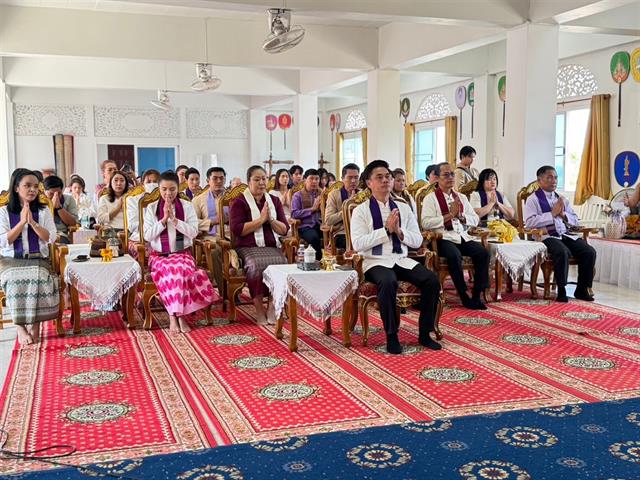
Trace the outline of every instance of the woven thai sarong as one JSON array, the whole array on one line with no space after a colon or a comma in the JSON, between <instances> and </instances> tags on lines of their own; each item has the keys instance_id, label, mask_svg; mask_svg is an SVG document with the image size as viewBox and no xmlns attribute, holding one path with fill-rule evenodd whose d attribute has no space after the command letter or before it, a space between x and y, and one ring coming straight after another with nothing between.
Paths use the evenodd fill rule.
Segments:
<instances>
[{"instance_id":1,"label":"woven thai sarong","mask_svg":"<svg viewBox=\"0 0 640 480\"><path fill-rule=\"evenodd\" d=\"M6 306L3 310L3 318L12 320L15 325L27 325L54 319L58 317L60 297L58 278L51 274L50 263L45 259L21 259L0 257L0 286L6 297Z\"/></svg>"},{"instance_id":2,"label":"woven thai sarong","mask_svg":"<svg viewBox=\"0 0 640 480\"><path fill-rule=\"evenodd\" d=\"M251 296L262 295L268 295L269 291L263 281L263 272L269 265L278 264L287 264L287 259L279 248L273 247L243 247L236 250L238 255L242 261L246 273L247 283Z\"/></svg>"},{"instance_id":3,"label":"woven thai sarong","mask_svg":"<svg viewBox=\"0 0 640 480\"><path fill-rule=\"evenodd\" d=\"M207 274L203 270L196 268L195 261L191 254L186 252L177 252L164 256L152 251L149 261L152 278L158 290L161 299L169 315L183 316L207 307L215 301L215 293Z\"/></svg>"}]
</instances>

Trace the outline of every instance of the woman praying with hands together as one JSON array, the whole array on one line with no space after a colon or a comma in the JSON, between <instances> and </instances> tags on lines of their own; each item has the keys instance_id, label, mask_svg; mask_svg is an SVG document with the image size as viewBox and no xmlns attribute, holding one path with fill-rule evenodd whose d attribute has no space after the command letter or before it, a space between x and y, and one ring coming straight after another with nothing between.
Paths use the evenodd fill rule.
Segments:
<instances>
[{"instance_id":1,"label":"woman praying with hands together","mask_svg":"<svg viewBox=\"0 0 640 480\"><path fill-rule=\"evenodd\" d=\"M507 197L497 190L498 184L498 180L497 173L492 169L486 168L480 174L476 191L472 192L470 199L470 203L479 217L482 223L486 225L487 221L491 220L496 217L501 219L512 220L515 216L514 210Z\"/></svg>"}]
</instances>

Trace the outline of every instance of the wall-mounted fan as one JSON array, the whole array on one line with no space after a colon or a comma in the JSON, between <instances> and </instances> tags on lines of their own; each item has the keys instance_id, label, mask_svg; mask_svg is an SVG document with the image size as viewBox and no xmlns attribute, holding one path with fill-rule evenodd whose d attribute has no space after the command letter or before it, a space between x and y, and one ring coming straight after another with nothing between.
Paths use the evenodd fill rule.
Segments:
<instances>
[{"instance_id":1,"label":"wall-mounted fan","mask_svg":"<svg viewBox=\"0 0 640 480\"><path fill-rule=\"evenodd\" d=\"M292 48L299 44L304 37L305 31L303 27L299 25L291 25L291 10L284 8L272 8L267 10L268 16L268 24L270 32L263 45L263 50L268 53L280 53Z\"/></svg>"}]
</instances>

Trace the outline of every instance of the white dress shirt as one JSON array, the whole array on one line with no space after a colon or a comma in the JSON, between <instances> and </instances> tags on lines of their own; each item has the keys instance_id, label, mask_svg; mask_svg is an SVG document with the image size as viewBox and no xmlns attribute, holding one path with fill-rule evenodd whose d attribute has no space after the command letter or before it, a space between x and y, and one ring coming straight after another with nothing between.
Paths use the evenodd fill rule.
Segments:
<instances>
[{"instance_id":1,"label":"white dress shirt","mask_svg":"<svg viewBox=\"0 0 640 480\"><path fill-rule=\"evenodd\" d=\"M408 248L419 248L422 244L423 239L414 215L407 204L399 202L395 202L400 213L401 230L403 235L401 242L402 253L393 253L392 236L387 234L384 225L391 211L388 203L384 204L373 198L363 203L354 209L351 220L351 235L353 249L364 257L363 268L364 272L375 266L383 266L391 269L396 265L409 270L413 269L417 263L415 260L408 258ZM377 229L373 228L373 220L369 207L369 201L377 201L379 206L382 220L382 227ZM378 245L382 245L382 255L374 255L371 250Z\"/></svg>"},{"instance_id":2,"label":"white dress shirt","mask_svg":"<svg viewBox=\"0 0 640 480\"><path fill-rule=\"evenodd\" d=\"M572 226L576 226L580 223L577 215L573 210L569 202L563 198L565 204L566 224L561 216L553 217L551 211L543 213L536 194L531 194L526 200L524 214L525 227L529 229L546 229L553 225L560 236L566 236L575 240L580 236L568 234L568 230L567 225ZM548 192L544 191L545 196L552 210L553 207L561 197L555 192ZM543 239L547 238L550 235L543 235Z\"/></svg>"},{"instance_id":3,"label":"white dress shirt","mask_svg":"<svg viewBox=\"0 0 640 480\"><path fill-rule=\"evenodd\" d=\"M38 215L38 224L49 231L49 242L43 242L38 236L40 253L43 258L49 257L49 249L48 245L55 242L57 237L57 230L51 213L48 207L39 210ZM0 256L14 258L14 252L13 243L8 244L8 233L12 228L10 224L9 213L6 205L0 208ZM28 232L28 225L25 225L22 232L22 237L23 253L29 253Z\"/></svg>"},{"instance_id":4,"label":"white dress shirt","mask_svg":"<svg viewBox=\"0 0 640 480\"><path fill-rule=\"evenodd\" d=\"M471 193L471 195L469 201L471 205L474 209L478 209L483 208L479 192L475 191ZM509 201L507 197L503 194L502 198L503 198L502 204L506 207L509 208L513 208Z\"/></svg>"},{"instance_id":5,"label":"white dress shirt","mask_svg":"<svg viewBox=\"0 0 640 480\"><path fill-rule=\"evenodd\" d=\"M114 229L123 230L124 228L124 212L123 208L112 218L110 218L110 213L115 210L115 206L119 200L116 198L113 203L109 201L109 195L107 194L101 196L98 205L98 216L97 220L100 224L109 226Z\"/></svg>"},{"instance_id":6,"label":"white dress shirt","mask_svg":"<svg viewBox=\"0 0 640 480\"><path fill-rule=\"evenodd\" d=\"M421 221L423 229L443 234L443 239L460 245L462 238L466 241L471 241L475 239L467 234L465 226L458 218L451 219L453 230L445 230L444 223L444 216L440 208L435 192L429 194L424 198ZM458 197L462 203L466 226L477 226L479 223L479 218L464 194L458 194ZM452 194L447 194L443 192L446 201L449 208L454 202L454 198Z\"/></svg>"},{"instance_id":7,"label":"white dress shirt","mask_svg":"<svg viewBox=\"0 0 640 480\"><path fill-rule=\"evenodd\" d=\"M170 249L172 253L176 251L176 232L181 232L184 237L184 249L191 247L192 241L198 234L198 220L194 209L190 201L179 199L182 204L184 212L185 220L177 220L176 225L171 221L167 222ZM153 250L157 252L162 252L161 234L165 230L165 226L159 220L156 213L158 202L150 203L145 209L144 216L144 238L150 245Z\"/></svg>"}]
</instances>

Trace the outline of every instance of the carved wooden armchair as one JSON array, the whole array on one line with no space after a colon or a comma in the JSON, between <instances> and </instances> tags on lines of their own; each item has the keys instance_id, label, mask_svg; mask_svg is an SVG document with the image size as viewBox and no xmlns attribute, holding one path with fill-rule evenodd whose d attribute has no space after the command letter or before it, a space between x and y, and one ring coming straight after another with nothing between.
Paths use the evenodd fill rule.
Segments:
<instances>
[{"instance_id":1,"label":"carved wooden armchair","mask_svg":"<svg viewBox=\"0 0 640 480\"><path fill-rule=\"evenodd\" d=\"M300 239L299 230L300 220L292 218L290 217L289 222L291 230L291 237L293 238L300 244L301 240ZM304 181L302 181L296 185L290 190L289 194L291 198L291 205L292 203L294 194L303 189L304 187Z\"/></svg>"},{"instance_id":2,"label":"carved wooden armchair","mask_svg":"<svg viewBox=\"0 0 640 480\"><path fill-rule=\"evenodd\" d=\"M521 239L531 239L537 241L542 241L542 235L547 234L546 229L526 229L524 215L524 210L526 202L530 195L537 191L540 187L537 181L533 181L526 186L520 189L517 195L517 210L518 230ZM555 281L552 281L553 267L553 260L547 255L541 266L544 283L544 298L549 299L551 295L552 284L555 288ZM590 233L597 233L598 229L594 228L580 227L571 229L573 233L581 234L584 240L587 241ZM569 266L578 265L577 260L569 256ZM519 290L522 290L522 280L519 281ZM535 286L532 285L532 292Z\"/></svg>"},{"instance_id":3,"label":"carved wooden armchair","mask_svg":"<svg viewBox=\"0 0 640 480\"><path fill-rule=\"evenodd\" d=\"M333 256L335 256L340 264L344 262L343 256L344 252L343 251L339 252L336 245L335 238L338 232L342 227L342 225L326 225L326 211L328 198L331 193L342 188L344 185L342 181L338 181L331 186L332 187L325 188L321 195L320 209L321 211L321 230L323 234L323 245L326 250L330 251Z\"/></svg>"},{"instance_id":4,"label":"carved wooden armchair","mask_svg":"<svg viewBox=\"0 0 640 480\"><path fill-rule=\"evenodd\" d=\"M472 193L472 192L477 191L476 190L478 186L478 181L476 180L472 180L462 185L458 190L459 193L463 194L469 199Z\"/></svg>"},{"instance_id":5,"label":"carved wooden armchair","mask_svg":"<svg viewBox=\"0 0 640 480\"><path fill-rule=\"evenodd\" d=\"M359 284L357 293L354 297L353 313L351 323L351 331L355 326L359 315L362 322L362 343L366 346L368 341L369 331L368 306L377 301L377 286L373 283L365 280L363 269L363 257L353 251L351 231L351 219L353 211L356 207L370 198L372 192L367 188L344 202L342 207L345 226L347 250L346 257L352 260L354 268L358 274ZM401 309L418 304L420 300L420 290L409 282L399 281L398 285L396 313L400 319ZM443 299L442 291L440 291L440 300L435 320L435 331L437 339L442 339L443 335L439 328L439 319L442 313ZM432 252L424 251L422 258L426 267L432 269ZM425 237L429 238L430 234Z\"/></svg>"},{"instance_id":6,"label":"carved wooden armchair","mask_svg":"<svg viewBox=\"0 0 640 480\"><path fill-rule=\"evenodd\" d=\"M223 297L223 302L229 302L229 307L228 320L233 323L236 319L237 311L237 297L246 283L246 274L235 249L235 240L233 232L229 225L221 223L218 230L219 239L218 244L222 250L223 266L223 286L220 292ZM218 202L218 216L222 215L225 207L230 207L231 203L241 196L248 187L246 184L242 184L226 192ZM287 258L289 263L293 263L298 242L293 238L288 237L286 238L281 238L283 252ZM211 258L209 252L207 257Z\"/></svg>"},{"instance_id":7,"label":"carved wooden armchair","mask_svg":"<svg viewBox=\"0 0 640 480\"><path fill-rule=\"evenodd\" d=\"M419 191L426 186L427 186L427 182L423 179L418 179L413 183L406 188L407 192L412 196L415 201L416 197L416 196Z\"/></svg>"}]
</instances>

